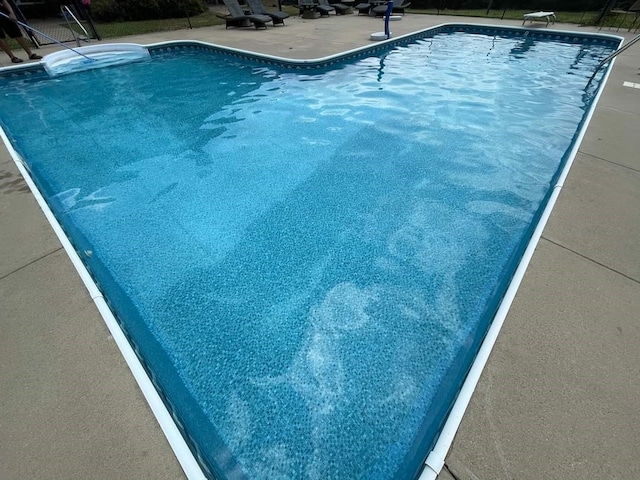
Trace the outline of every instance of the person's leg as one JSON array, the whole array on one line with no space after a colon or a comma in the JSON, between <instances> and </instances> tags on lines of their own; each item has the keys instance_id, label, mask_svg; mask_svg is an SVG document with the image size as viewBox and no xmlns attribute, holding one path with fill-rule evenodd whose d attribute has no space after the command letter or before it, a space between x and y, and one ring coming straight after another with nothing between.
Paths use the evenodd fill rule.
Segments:
<instances>
[{"instance_id":1,"label":"person's leg","mask_svg":"<svg viewBox=\"0 0 640 480\"><path fill-rule=\"evenodd\" d=\"M40 59L41 56L34 54L31 49L29 43L22 33L17 23L5 17L2 17L2 29L4 34L17 42L23 49L27 54L30 59ZM15 63L19 63L13 58L12 56L12 61Z\"/></svg>"},{"instance_id":2,"label":"person's leg","mask_svg":"<svg viewBox=\"0 0 640 480\"><path fill-rule=\"evenodd\" d=\"M0 38L0 47L11 59L13 56L13 54L11 50L8 45L8 44L4 38Z\"/></svg>"},{"instance_id":3,"label":"person's leg","mask_svg":"<svg viewBox=\"0 0 640 480\"><path fill-rule=\"evenodd\" d=\"M19 63L23 61L19 57L15 56L13 52L9 46L3 35L1 38L0 36L0 48L9 56L13 63Z\"/></svg>"},{"instance_id":4,"label":"person's leg","mask_svg":"<svg viewBox=\"0 0 640 480\"><path fill-rule=\"evenodd\" d=\"M16 37L14 38L25 51L30 59L38 59L42 58L41 56L33 53L28 42L25 37L21 36L20 37Z\"/></svg>"}]
</instances>

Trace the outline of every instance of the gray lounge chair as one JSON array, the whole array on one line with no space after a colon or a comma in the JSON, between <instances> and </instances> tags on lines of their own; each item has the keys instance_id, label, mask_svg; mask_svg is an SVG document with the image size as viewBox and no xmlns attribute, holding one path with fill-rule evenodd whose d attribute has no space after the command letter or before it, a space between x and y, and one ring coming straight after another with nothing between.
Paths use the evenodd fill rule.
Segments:
<instances>
[{"instance_id":1,"label":"gray lounge chair","mask_svg":"<svg viewBox=\"0 0 640 480\"><path fill-rule=\"evenodd\" d=\"M318 13L322 16L329 16L331 12L335 12L335 9L329 5L324 5L320 4L318 0L312 0L315 4L315 8Z\"/></svg>"},{"instance_id":2,"label":"gray lounge chair","mask_svg":"<svg viewBox=\"0 0 640 480\"><path fill-rule=\"evenodd\" d=\"M329 7L330 9L335 10L336 15L341 15L351 13L351 7L344 4L338 3L330 3L329 0L318 0L319 5L322 7Z\"/></svg>"},{"instance_id":3,"label":"gray lounge chair","mask_svg":"<svg viewBox=\"0 0 640 480\"><path fill-rule=\"evenodd\" d=\"M229 13L228 15L215 14L220 18L225 19L227 29L230 27L249 27L252 23L256 29L261 28L267 28L267 23L272 22L272 18L266 15L250 14L245 13L237 0L223 0L224 3Z\"/></svg>"},{"instance_id":4,"label":"gray lounge chair","mask_svg":"<svg viewBox=\"0 0 640 480\"><path fill-rule=\"evenodd\" d=\"M370 0L368 1L357 4L354 8L358 11L358 15L362 14L369 15L371 11L375 4Z\"/></svg>"},{"instance_id":5,"label":"gray lounge chair","mask_svg":"<svg viewBox=\"0 0 640 480\"><path fill-rule=\"evenodd\" d=\"M289 14L283 11L268 11L261 0L247 0L248 5L251 10L252 14L265 15L271 17L274 25L284 25L284 20L290 16Z\"/></svg>"},{"instance_id":6,"label":"gray lounge chair","mask_svg":"<svg viewBox=\"0 0 640 480\"><path fill-rule=\"evenodd\" d=\"M399 1L394 1L394 5L392 10L392 14L399 14L404 15L405 11L411 4L411 2L406 0L397 0ZM382 4L372 8L371 12L376 16L384 16L386 12L387 6L386 4Z\"/></svg>"},{"instance_id":7,"label":"gray lounge chair","mask_svg":"<svg viewBox=\"0 0 640 480\"><path fill-rule=\"evenodd\" d=\"M329 16L330 12L335 10L332 6L320 5L317 0L298 0L297 7L300 11L302 18L317 18L323 16Z\"/></svg>"}]
</instances>

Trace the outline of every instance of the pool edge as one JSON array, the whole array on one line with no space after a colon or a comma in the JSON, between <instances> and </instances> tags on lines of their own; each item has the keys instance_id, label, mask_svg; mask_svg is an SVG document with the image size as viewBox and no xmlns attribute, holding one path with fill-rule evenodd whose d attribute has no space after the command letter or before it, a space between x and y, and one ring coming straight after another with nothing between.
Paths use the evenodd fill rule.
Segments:
<instances>
[{"instance_id":1,"label":"pool edge","mask_svg":"<svg viewBox=\"0 0 640 480\"><path fill-rule=\"evenodd\" d=\"M606 68L595 96L572 146L566 162L555 184L552 188L552 192L514 274L475 358L441 430L440 434L433 448L429 453L424 464L424 468L417 480L436 480L445 464L445 459L448 454L476 388L514 300L548 221L555 206L587 130L615 62L615 57Z\"/></svg>"},{"instance_id":2,"label":"pool edge","mask_svg":"<svg viewBox=\"0 0 640 480\"><path fill-rule=\"evenodd\" d=\"M106 302L102 294L81 260L58 221L38 189L20 155L13 147L1 125L0 128L0 137L16 167L22 176L30 191L69 258L108 329L151 410L185 474L189 480L207 480L198 462L191 451L147 373Z\"/></svg>"}]
</instances>

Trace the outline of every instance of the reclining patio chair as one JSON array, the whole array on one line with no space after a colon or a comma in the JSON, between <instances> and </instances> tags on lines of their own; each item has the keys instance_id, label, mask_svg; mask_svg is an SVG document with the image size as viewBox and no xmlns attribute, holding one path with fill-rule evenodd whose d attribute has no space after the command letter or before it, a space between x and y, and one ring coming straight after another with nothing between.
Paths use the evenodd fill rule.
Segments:
<instances>
[{"instance_id":1,"label":"reclining patio chair","mask_svg":"<svg viewBox=\"0 0 640 480\"><path fill-rule=\"evenodd\" d=\"M261 28L267 28L267 23L272 22L272 18L266 15L252 14L246 14L238 2L238 0L223 0L224 3L229 13L228 15L215 14L220 18L225 19L227 29L230 27L249 27L252 23L256 29Z\"/></svg>"},{"instance_id":2,"label":"reclining patio chair","mask_svg":"<svg viewBox=\"0 0 640 480\"><path fill-rule=\"evenodd\" d=\"M316 12L321 16L329 16L331 12L335 11L335 9L328 5L321 5L318 0L300 0L298 5L303 5L307 6L312 3Z\"/></svg>"},{"instance_id":3,"label":"reclining patio chair","mask_svg":"<svg viewBox=\"0 0 640 480\"><path fill-rule=\"evenodd\" d=\"M394 1L394 5L392 11L392 15L397 13L403 15L405 14L405 9L411 5L411 2L407 0L398 0ZM384 16L386 12L387 6L386 4L381 4L372 8L371 12L376 16Z\"/></svg>"},{"instance_id":4,"label":"reclining patio chair","mask_svg":"<svg viewBox=\"0 0 640 480\"><path fill-rule=\"evenodd\" d=\"M268 11L261 0L247 0L248 5L251 10L253 14L261 15L265 15L269 16L272 20L274 25L284 25L284 19L289 18L289 14L283 11Z\"/></svg>"},{"instance_id":5,"label":"reclining patio chair","mask_svg":"<svg viewBox=\"0 0 640 480\"><path fill-rule=\"evenodd\" d=\"M335 10L336 15L341 15L346 14L352 12L351 7L341 3L330 3L329 0L318 0L319 5L322 7L329 7L330 9Z\"/></svg>"},{"instance_id":6,"label":"reclining patio chair","mask_svg":"<svg viewBox=\"0 0 640 480\"><path fill-rule=\"evenodd\" d=\"M611 19L611 23L609 26L609 30L615 27L617 32L627 21L630 14L635 14L631 24L628 29L629 33L636 25L636 23L640 14L640 0L639 0L626 8L625 7L626 2L611 2L605 8L600 15L597 23L600 30L604 25L605 20L610 17Z\"/></svg>"},{"instance_id":7,"label":"reclining patio chair","mask_svg":"<svg viewBox=\"0 0 640 480\"><path fill-rule=\"evenodd\" d=\"M358 4L356 4L354 8L358 11L358 15L362 14L369 15L374 5L375 5L372 0L369 0Z\"/></svg>"}]
</instances>

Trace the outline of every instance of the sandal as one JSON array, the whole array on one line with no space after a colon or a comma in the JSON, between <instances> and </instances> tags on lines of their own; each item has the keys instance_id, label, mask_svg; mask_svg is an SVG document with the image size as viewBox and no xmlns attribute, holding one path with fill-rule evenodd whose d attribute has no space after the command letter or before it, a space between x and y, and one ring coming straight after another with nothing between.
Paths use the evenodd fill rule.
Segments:
<instances>
[{"instance_id":1,"label":"sandal","mask_svg":"<svg viewBox=\"0 0 640 480\"><path fill-rule=\"evenodd\" d=\"M21 58L17 57L12 57L11 62L12 60L12 63L21 63L24 61Z\"/></svg>"},{"instance_id":2,"label":"sandal","mask_svg":"<svg viewBox=\"0 0 640 480\"><path fill-rule=\"evenodd\" d=\"M42 56L39 55L35 53L32 53L29 57L29 59L33 60L42 59Z\"/></svg>"}]
</instances>

